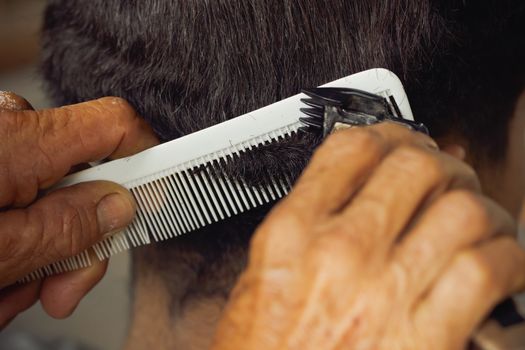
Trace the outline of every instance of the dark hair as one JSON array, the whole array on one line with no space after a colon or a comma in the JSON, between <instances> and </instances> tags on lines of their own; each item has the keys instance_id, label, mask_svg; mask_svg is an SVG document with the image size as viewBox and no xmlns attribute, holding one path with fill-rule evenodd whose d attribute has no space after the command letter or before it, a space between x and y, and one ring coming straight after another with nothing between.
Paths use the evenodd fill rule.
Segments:
<instances>
[{"instance_id":1,"label":"dark hair","mask_svg":"<svg viewBox=\"0 0 525 350\"><path fill-rule=\"evenodd\" d=\"M231 118L297 93L301 88L315 86L368 68L383 67L394 71L403 82L417 120L425 123L435 138L450 134L464 137L480 158L495 160L504 158L509 123L516 100L524 85L525 2L518 0L380 0L267 0L263 1L225 0L200 1L172 0L95 0L91 1L55 0L47 8L43 34L43 71L50 90L58 103L73 103L107 95L120 96L128 100L151 125L163 140L170 140ZM168 242L138 250L134 253L149 272L163 275L173 294L176 303L199 294L226 294L244 264L246 247L252 232L268 208L262 208ZM273 164L277 158L295 175L301 171L315 143L312 139L297 137L287 143L258 153L241 168L240 176L254 176L250 169Z\"/></svg>"}]
</instances>

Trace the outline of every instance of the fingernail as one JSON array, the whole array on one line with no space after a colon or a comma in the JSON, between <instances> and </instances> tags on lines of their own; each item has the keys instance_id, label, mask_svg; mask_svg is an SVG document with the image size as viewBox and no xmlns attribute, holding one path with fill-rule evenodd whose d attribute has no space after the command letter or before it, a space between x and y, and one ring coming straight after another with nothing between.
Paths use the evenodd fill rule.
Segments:
<instances>
[{"instance_id":1,"label":"fingernail","mask_svg":"<svg viewBox=\"0 0 525 350\"><path fill-rule=\"evenodd\" d=\"M100 201L97 207L97 216L100 232L106 233L121 229L128 225L132 220L135 214L135 208L129 198L123 194L114 193L106 196Z\"/></svg>"},{"instance_id":2,"label":"fingernail","mask_svg":"<svg viewBox=\"0 0 525 350\"><path fill-rule=\"evenodd\" d=\"M33 110L33 108L29 102L23 98L19 96L14 93L6 91L0 91L0 110L20 111L25 110Z\"/></svg>"}]
</instances>

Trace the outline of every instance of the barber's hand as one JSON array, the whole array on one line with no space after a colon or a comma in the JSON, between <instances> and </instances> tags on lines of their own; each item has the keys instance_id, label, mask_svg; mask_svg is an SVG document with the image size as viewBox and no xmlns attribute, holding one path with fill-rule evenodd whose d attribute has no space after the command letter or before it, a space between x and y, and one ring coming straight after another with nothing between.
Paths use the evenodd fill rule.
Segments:
<instances>
[{"instance_id":1,"label":"barber's hand","mask_svg":"<svg viewBox=\"0 0 525 350\"><path fill-rule=\"evenodd\" d=\"M26 101L12 94L0 92L0 328L39 299L47 312L54 317L64 317L70 314L84 295L103 277L107 264L93 258L94 265L85 269L70 272L22 285L11 285L16 281L39 267L76 255L100 240L104 234L123 228L132 220L135 210L134 200L126 189L116 184L105 182L84 183L58 190L37 199L38 191L48 188L57 182L77 165L107 158L113 159L131 155L157 144L157 139L148 126L124 100L111 97L55 109L33 111Z\"/></svg>"},{"instance_id":2,"label":"barber's hand","mask_svg":"<svg viewBox=\"0 0 525 350\"><path fill-rule=\"evenodd\" d=\"M396 125L382 124L372 127L344 130L330 136L317 152L290 195L277 206L258 229L252 241L248 266L233 291L217 330L213 349L371 349L378 350L462 349L473 331L497 302L525 286L525 253L508 234L516 232L513 220L503 209L480 193L480 186L474 171L458 159L439 151L430 138Z\"/></svg>"}]
</instances>

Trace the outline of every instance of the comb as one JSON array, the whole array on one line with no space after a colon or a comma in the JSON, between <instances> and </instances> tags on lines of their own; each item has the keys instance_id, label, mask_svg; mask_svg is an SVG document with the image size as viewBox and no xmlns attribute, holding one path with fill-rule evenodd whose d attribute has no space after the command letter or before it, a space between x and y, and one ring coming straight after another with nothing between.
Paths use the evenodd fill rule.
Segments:
<instances>
[{"instance_id":1,"label":"comb","mask_svg":"<svg viewBox=\"0 0 525 350\"><path fill-rule=\"evenodd\" d=\"M122 231L105 237L91 248L73 257L39 268L23 278L21 283L51 275L82 268L91 265L90 250L102 261L112 255L135 247L175 237L195 230L282 198L288 193L292 185L291 176L284 171L264 180L260 186L250 186L242 180L228 178L223 170L226 165L238 161L241 155L262 146L286 140L301 130L318 127L321 105L327 103L324 95L316 94L316 89L306 91L310 96L299 94L224 122L144 151L133 156L105 163L71 175L63 179L55 188L60 188L87 181L104 180L116 182L130 190L137 203L136 217L129 226ZM384 69L371 69L322 85L333 93L347 89L357 89L362 94L370 94L372 100L390 101L386 107L393 108L397 120L413 120L407 97L399 80L392 72ZM317 113L303 109L304 114L310 114L310 119L299 118L305 103ZM364 110L362 114L372 117L372 110ZM378 114L378 123L383 116Z\"/></svg>"}]
</instances>

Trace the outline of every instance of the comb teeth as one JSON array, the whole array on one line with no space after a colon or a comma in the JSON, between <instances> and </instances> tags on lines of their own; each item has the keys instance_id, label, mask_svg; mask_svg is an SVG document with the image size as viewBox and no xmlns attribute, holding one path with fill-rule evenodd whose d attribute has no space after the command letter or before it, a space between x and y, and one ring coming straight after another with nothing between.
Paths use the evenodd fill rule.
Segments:
<instances>
[{"instance_id":1,"label":"comb teeth","mask_svg":"<svg viewBox=\"0 0 525 350\"><path fill-rule=\"evenodd\" d=\"M61 261L53 263L42 268L36 270L27 275L18 282L22 283L26 283L37 279L41 279L47 276L66 272L75 270L86 267L91 266L92 262L88 251L85 251L75 256Z\"/></svg>"},{"instance_id":2,"label":"comb teeth","mask_svg":"<svg viewBox=\"0 0 525 350\"><path fill-rule=\"evenodd\" d=\"M294 135L300 125L298 122L295 126L288 126L232 147L173 168L129 184L123 184L130 190L138 205L135 219L125 230L104 239L92 247L97 259L104 260L115 254L139 246L172 238L198 229L284 197L290 191L292 184L290 175L283 173L272 176L265 174L264 179L259 186L248 186L244 180L228 178L224 168L234 162L238 162L243 153L261 146L282 141ZM47 276L77 269L91 265L89 252L85 251L78 255L34 271L18 282L27 282Z\"/></svg>"},{"instance_id":3,"label":"comb teeth","mask_svg":"<svg viewBox=\"0 0 525 350\"><path fill-rule=\"evenodd\" d=\"M145 244L166 239L196 230L210 223L216 222L285 196L291 187L293 178L285 172L275 175L261 174L267 180L256 186L248 186L244 180L228 178L226 170L230 163L242 160L243 153L265 144L282 141L300 130L325 133L337 115L337 109L324 107L341 107L358 96L365 100L373 100L375 96L365 91L382 91L399 102L398 115L413 119L406 95L399 80L393 73L383 69L373 69L336 80L318 89L310 89L303 91L309 97L299 94L191 134L155 147L130 157L109 162L68 176L55 185L54 189L70 186L81 182L101 180L116 182L129 189L138 203L137 214L133 222L123 231L104 239L93 247L72 258L46 266L33 272L20 281L28 281L53 274L89 266L92 252L101 260L121 251ZM308 107L304 118L298 119L298 110L304 105Z\"/></svg>"}]
</instances>

